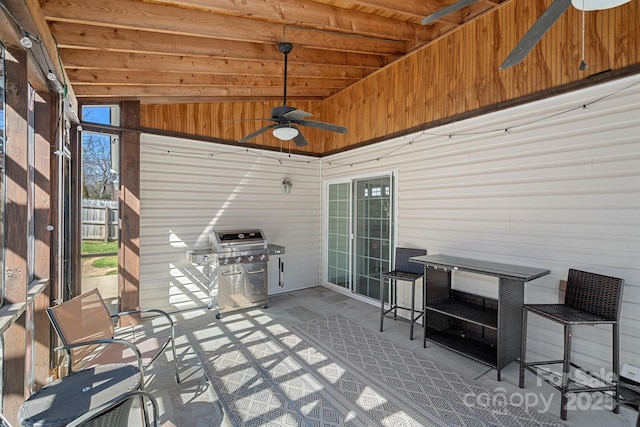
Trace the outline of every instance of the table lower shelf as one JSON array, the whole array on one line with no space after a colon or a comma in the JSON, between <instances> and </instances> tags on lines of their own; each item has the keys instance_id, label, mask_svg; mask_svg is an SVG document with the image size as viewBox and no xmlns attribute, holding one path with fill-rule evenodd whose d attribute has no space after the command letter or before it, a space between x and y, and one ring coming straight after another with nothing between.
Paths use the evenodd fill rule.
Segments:
<instances>
[{"instance_id":1,"label":"table lower shelf","mask_svg":"<svg viewBox=\"0 0 640 427\"><path fill-rule=\"evenodd\" d=\"M441 331L436 331L427 327L427 340L477 361L495 368L497 367L497 351L495 347L485 343L465 337L460 336L459 331L452 329L448 329Z\"/></svg>"},{"instance_id":2,"label":"table lower shelf","mask_svg":"<svg viewBox=\"0 0 640 427\"><path fill-rule=\"evenodd\" d=\"M468 302L462 300L457 298L450 298L434 303L428 303L426 309L435 312L472 323L495 330L497 330L497 324L498 312L496 309L492 309Z\"/></svg>"}]
</instances>

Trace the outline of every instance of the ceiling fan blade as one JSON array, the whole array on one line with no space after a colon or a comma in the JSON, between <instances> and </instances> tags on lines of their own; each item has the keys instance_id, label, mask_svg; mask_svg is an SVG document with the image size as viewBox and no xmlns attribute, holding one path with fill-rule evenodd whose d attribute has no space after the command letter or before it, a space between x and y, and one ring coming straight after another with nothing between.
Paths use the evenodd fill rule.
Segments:
<instances>
[{"instance_id":1,"label":"ceiling fan blade","mask_svg":"<svg viewBox=\"0 0 640 427\"><path fill-rule=\"evenodd\" d=\"M308 145L308 142L301 132L295 137L293 139L294 143L299 147L303 147Z\"/></svg>"},{"instance_id":2,"label":"ceiling fan blade","mask_svg":"<svg viewBox=\"0 0 640 427\"><path fill-rule=\"evenodd\" d=\"M280 124L275 124L269 125L258 130L246 136L239 140L239 142L247 142L257 136L269 130L274 128Z\"/></svg>"},{"instance_id":3,"label":"ceiling fan blade","mask_svg":"<svg viewBox=\"0 0 640 427\"><path fill-rule=\"evenodd\" d=\"M292 122L303 126L311 127L329 131L340 133L347 133L347 128L338 125L321 122L317 121L301 120L292 120Z\"/></svg>"},{"instance_id":4,"label":"ceiling fan blade","mask_svg":"<svg viewBox=\"0 0 640 427\"><path fill-rule=\"evenodd\" d=\"M450 5L431 14L424 18L421 22L422 25L425 25L435 21L445 16L457 11L474 3L479 0L459 0L459 1Z\"/></svg>"},{"instance_id":5,"label":"ceiling fan blade","mask_svg":"<svg viewBox=\"0 0 640 427\"><path fill-rule=\"evenodd\" d=\"M291 112L296 111L296 108L290 106L284 105L280 105L282 106L278 106L271 109L271 119L274 120L278 120L282 119L285 115L286 114Z\"/></svg>"},{"instance_id":6,"label":"ceiling fan blade","mask_svg":"<svg viewBox=\"0 0 640 427\"><path fill-rule=\"evenodd\" d=\"M543 13L535 23L528 31L509 55L500 67L501 71L518 63L524 59L546 33L569 7L571 4L571 0L555 0Z\"/></svg>"},{"instance_id":7,"label":"ceiling fan blade","mask_svg":"<svg viewBox=\"0 0 640 427\"><path fill-rule=\"evenodd\" d=\"M294 109L296 110L290 111L288 112L283 115L284 118L290 120L295 120L302 119L313 116L313 114L300 110Z\"/></svg>"}]
</instances>

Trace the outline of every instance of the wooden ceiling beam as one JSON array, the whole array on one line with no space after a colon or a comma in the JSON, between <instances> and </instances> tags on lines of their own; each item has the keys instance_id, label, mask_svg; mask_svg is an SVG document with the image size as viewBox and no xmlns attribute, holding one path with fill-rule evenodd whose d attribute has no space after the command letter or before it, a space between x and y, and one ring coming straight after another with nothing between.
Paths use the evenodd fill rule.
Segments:
<instances>
[{"instance_id":1,"label":"wooden ceiling beam","mask_svg":"<svg viewBox=\"0 0 640 427\"><path fill-rule=\"evenodd\" d=\"M108 100L137 99L144 103L221 102L261 102L267 100L281 101L283 81L283 56L276 46L281 41L293 42L294 48L288 57L288 97L294 100L323 100L392 63L412 50L439 38L507 0L482 0L438 22L423 27L420 22L424 16L457 0L408 0L395 4L386 0L263 0L256 2L241 0L25 0L31 2L40 2L42 15L47 18L50 31L56 36L60 55L71 81L82 99Z\"/></svg>"},{"instance_id":2,"label":"wooden ceiling beam","mask_svg":"<svg viewBox=\"0 0 640 427\"><path fill-rule=\"evenodd\" d=\"M303 26L320 30L336 31L350 34L355 33L367 36L400 40L430 40L430 32L419 24L390 18L380 15L373 15L352 9L346 9L322 2L306 2L302 8L299 0L264 0L257 2L218 0L143 0L144 2L196 11L255 20Z\"/></svg>"},{"instance_id":3,"label":"wooden ceiling beam","mask_svg":"<svg viewBox=\"0 0 640 427\"><path fill-rule=\"evenodd\" d=\"M151 85L168 86L172 85L191 86L228 86L233 85L250 86L283 87L283 77L232 75L193 73L182 73L160 72L154 73L152 79L145 73L137 73L128 71L96 69L68 69L67 72L74 85L105 85L109 86L120 85ZM341 89L355 83L358 79L345 79L305 77L303 78L288 78L287 83L288 87L317 87Z\"/></svg>"},{"instance_id":4,"label":"wooden ceiling beam","mask_svg":"<svg viewBox=\"0 0 640 427\"><path fill-rule=\"evenodd\" d=\"M283 53L279 52L276 44L270 45L266 44L223 40L163 33L154 33L143 31L59 22L52 22L50 26L60 48L85 48L136 53L156 53L200 56L246 60L284 61ZM348 53L331 50L312 49L295 46L288 58L290 63L310 63L379 68L399 57L395 55L384 56L359 53Z\"/></svg>"},{"instance_id":5,"label":"wooden ceiling beam","mask_svg":"<svg viewBox=\"0 0 640 427\"><path fill-rule=\"evenodd\" d=\"M297 22L272 22L207 13L198 11L158 5L125 0L58 0L44 0L42 6L47 20L89 24L129 29L142 29L146 31L217 38L231 40L260 42L274 44L285 39L298 45L323 49L385 54L405 54L405 39L389 40L392 36L387 34L369 35L365 32L350 31L360 36L334 31L329 24L322 28L305 27ZM175 16L179 11L180 19Z\"/></svg>"},{"instance_id":6,"label":"wooden ceiling beam","mask_svg":"<svg viewBox=\"0 0 640 427\"><path fill-rule=\"evenodd\" d=\"M35 49L39 50L35 42L33 47L32 56L37 61L36 57L41 57L41 61L46 63L46 70L44 64L39 64L37 68L43 68L37 73L40 74L39 79L44 82L45 74L50 70L55 74L58 82L68 81L65 70L60 64L55 42L50 31L45 18L41 11L38 0L2 0L5 5L16 19L20 21L21 26L28 29L30 33L37 36L41 41L41 50L35 54ZM75 115L77 111L77 101L72 87L66 87L66 95L68 100L72 115ZM33 68L33 63L29 66Z\"/></svg>"},{"instance_id":7,"label":"wooden ceiling beam","mask_svg":"<svg viewBox=\"0 0 640 427\"><path fill-rule=\"evenodd\" d=\"M174 104L197 103L244 103L267 102L271 102L275 105L281 105L282 101L282 95L279 96L263 97L258 101L252 97L238 96L193 96L189 97L185 96L166 97L160 96L152 96L137 98L132 96L112 97L98 97L84 96L81 98L83 103L115 103L126 100L138 100L142 104ZM287 97L288 103L294 103L297 101L305 102L312 101L321 101L321 98L299 97Z\"/></svg>"},{"instance_id":8,"label":"wooden ceiling beam","mask_svg":"<svg viewBox=\"0 0 640 427\"><path fill-rule=\"evenodd\" d=\"M442 27L458 26L472 20L493 9L501 3L509 0L478 0L478 1L468 6L440 18L427 25L427 27L431 27L435 32L442 32ZM447 4L440 4L440 6L433 9L433 11L424 16L426 16L440 9L456 2L458 0L452 0L447 2Z\"/></svg>"},{"instance_id":9,"label":"wooden ceiling beam","mask_svg":"<svg viewBox=\"0 0 640 427\"><path fill-rule=\"evenodd\" d=\"M133 70L155 72L174 72L197 73L232 74L263 76L274 76L278 77L283 75L283 61L276 62L262 61L230 61L222 59L148 54L136 54L88 50L60 49L60 53L66 68L89 69ZM292 77L315 77L345 79L360 79L376 70L372 68L313 64L289 64L288 71ZM148 80L153 81L153 74L148 74Z\"/></svg>"},{"instance_id":10,"label":"wooden ceiling beam","mask_svg":"<svg viewBox=\"0 0 640 427\"><path fill-rule=\"evenodd\" d=\"M213 86L201 86L197 87L181 86L139 86L135 87L125 86L100 86L78 84L74 85L77 97L115 97L119 98L128 97L140 98L149 96L160 97L230 97L271 97L282 100L283 91L281 87L261 87L231 86L227 87ZM335 90L330 88L309 88L289 87L287 91L287 98L291 97L302 96L306 99L323 99L332 94Z\"/></svg>"},{"instance_id":11,"label":"wooden ceiling beam","mask_svg":"<svg viewBox=\"0 0 640 427\"><path fill-rule=\"evenodd\" d=\"M19 27L7 13L2 9L0 9L0 40L5 48L11 51L20 51L25 49L20 43L20 39L24 36ZM34 50L27 50L27 64L26 64L28 76L30 83L36 91L48 91L49 89L41 68L38 64L38 58L35 57L34 53L40 53L38 49ZM25 27L30 34L37 34L34 30ZM0 98L1 103L4 99ZM37 46L35 42L33 46ZM7 55L11 55L9 52Z\"/></svg>"},{"instance_id":12,"label":"wooden ceiling beam","mask_svg":"<svg viewBox=\"0 0 640 427\"><path fill-rule=\"evenodd\" d=\"M18 27L4 11L5 10L0 9L0 39L6 48L14 48L23 49L19 41L23 34L19 31Z\"/></svg>"},{"instance_id":13,"label":"wooden ceiling beam","mask_svg":"<svg viewBox=\"0 0 640 427\"><path fill-rule=\"evenodd\" d=\"M344 8L363 11L368 13L402 20L419 24L424 17L431 12L432 8L428 4L442 4L429 0L411 0L400 2L391 2L387 0L351 0L347 1L341 0L311 0L315 2Z\"/></svg>"},{"instance_id":14,"label":"wooden ceiling beam","mask_svg":"<svg viewBox=\"0 0 640 427\"><path fill-rule=\"evenodd\" d=\"M458 0L450 0L445 3L440 0L411 0L404 2L391 2L384 0L310 0L316 2L326 4L342 5L351 9L360 10L370 13L414 23L420 25L423 18L444 7ZM460 24L459 18L452 15L447 15L439 20L440 24ZM497 2L505 0L494 0ZM429 28L434 28L432 24ZM485 0L479 0L480 3Z\"/></svg>"}]
</instances>

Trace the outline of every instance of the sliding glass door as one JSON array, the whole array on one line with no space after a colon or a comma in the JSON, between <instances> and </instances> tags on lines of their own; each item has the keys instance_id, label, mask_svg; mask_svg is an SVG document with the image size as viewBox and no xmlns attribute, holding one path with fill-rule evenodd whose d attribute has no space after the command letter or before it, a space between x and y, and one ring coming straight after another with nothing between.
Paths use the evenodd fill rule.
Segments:
<instances>
[{"instance_id":1,"label":"sliding glass door","mask_svg":"<svg viewBox=\"0 0 640 427\"><path fill-rule=\"evenodd\" d=\"M361 178L353 178L339 182L328 183L326 187L326 204L327 220L325 224L326 229L325 256L326 263L325 278L326 282L348 289L353 292L379 301L380 276L381 272L389 269L395 229L394 218L394 173L389 173L380 176Z\"/></svg>"},{"instance_id":2,"label":"sliding glass door","mask_svg":"<svg viewBox=\"0 0 640 427\"><path fill-rule=\"evenodd\" d=\"M392 241L392 200L391 195L392 185L392 177L388 175L380 177L363 179L354 181L354 190L355 246L355 292L359 294L379 300L380 296L380 272L389 270Z\"/></svg>"},{"instance_id":3,"label":"sliding glass door","mask_svg":"<svg viewBox=\"0 0 640 427\"><path fill-rule=\"evenodd\" d=\"M327 282L349 289L351 288L351 229L351 182L328 184L328 214L327 237Z\"/></svg>"}]
</instances>

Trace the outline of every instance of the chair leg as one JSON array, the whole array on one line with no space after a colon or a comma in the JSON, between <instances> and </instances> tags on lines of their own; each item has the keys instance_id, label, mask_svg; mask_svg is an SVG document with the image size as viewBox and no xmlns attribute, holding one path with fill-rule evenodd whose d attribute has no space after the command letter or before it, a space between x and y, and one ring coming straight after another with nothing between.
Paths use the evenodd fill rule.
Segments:
<instances>
[{"instance_id":1,"label":"chair leg","mask_svg":"<svg viewBox=\"0 0 640 427\"><path fill-rule=\"evenodd\" d=\"M171 339L173 358L174 358L175 372L176 380L177 384L181 384L181 380L179 376L178 363L177 354L175 344L175 337L174 335Z\"/></svg>"},{"instance_id":2,"label":"chair leg","mask_svg":"<svg viewBox=\"0 0 640 427\"><path fill-rule=\"evenodd\" d=\"M394 307L394 320L397 320L397 312L398 308L397 299L397 280L395 279L389 279L392 283L392 285L390 284L392 290L392 294Z\"/></svg>"},{"instance_id":3,"label":"chair leg","mask_svg":"<svg viewBox=\"0 0 640 427\"><path fill-rule=\"evenodd\" d=\"M426 288L425 284L426 278L425 280L424 275L422 280L423 282L421 299L422 317L422 321L423 335L426 330L426 317L427 316L426 309L426 300L425 302L426 296Z\"/></svg>"},{"instance_id":4,"label":"chair leg","mask_svg":"<svg viewBox=\"0 0 640 427\"><path fill-rule=\"evenodd\" d=\"M410 340L413 340L414 326L414 321L415 311L414 307L415 303L415 282L412 283L411 294L411 300L410 321Z\"/></svg>"},{"instance_id":5,"label":"chair leg","mask_svg":"<svg viewBox=\"0 0 640 427\"><path fill-rule=\"evenodd\" d=\"M140 398L140 406L143 423L143 426L148 427L150 427L150 422L148 414L146 409L146 405L144 397L141 393Z\"/></svg>"},{"instance_id":6,"label":"chair leg","mask_svg":"<svg viewBox=\"0 0 640 427\"><path fill-rule=\"evenodd\" d=\"M572 325L564 325L564 349L563 370L563 374L561 388L561 419L565 421L567 420L567 405L568 401L567 396L567 392L569 384L570 365L571 349L572 329Z\"/></svg>"},{"instance_id":7,"label":"chair leg","mask_svg":"<svg viewBox=\"0 0 640 427\"><path fill-rule=\"evenodd\" d=\"M612 326L613 340L613 372L614 374L613 379L615 382L615 398L613 412L617 414L619 413L619 402L620 398L619 387L619 333L618 323L614 323ZM638 423L640 423L640 414L638 417Z\"/></svg>"},{"instance_id":8,"label":"chair leg","mask_svg":"<svg viewBox=\"0 0 640 427\"><path fill-rule=\"evenodd\" d=\"M384 331L383 330L383 323L385 308L384 304L386 283L386 279L382 278L381 280L380 289L381 307L380 324L380 332ZM391 298L389 301L390 301L391 304Z\"/></svg>"},{"instance_id":9,"label":"chair leg","mask_svg":"<svg viewBox=\"0 0 640 427\"><path fill-rule=\"evenodd\" d=\"M523 308L522 318L521 339L521 345L519 365L519 387L524 389L525 383L525 377L526 355L526 348L527 326L528 309Z\"/></svg>"}]
</instances>

